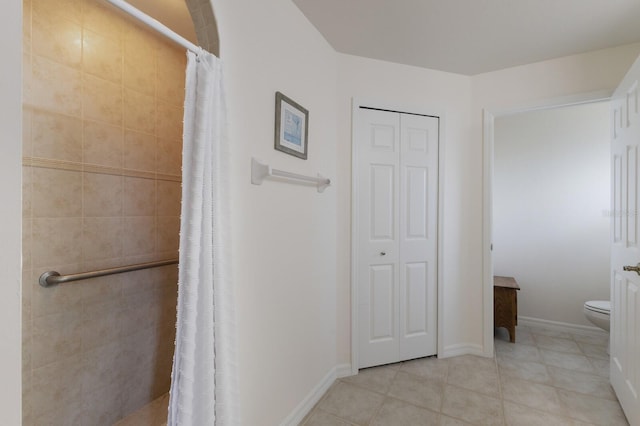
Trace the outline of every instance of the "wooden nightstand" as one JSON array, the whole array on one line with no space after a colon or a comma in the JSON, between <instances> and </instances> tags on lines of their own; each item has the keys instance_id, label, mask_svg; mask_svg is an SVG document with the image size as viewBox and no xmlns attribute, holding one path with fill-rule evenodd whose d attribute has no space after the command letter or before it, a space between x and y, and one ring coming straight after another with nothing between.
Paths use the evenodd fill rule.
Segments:
<instances>
[{"instance_id":1,"label":"wooden nightstand","mask_svg":"<svg viewBox=\"0 0 640 426\"><path fill-rule=\"evenodd\" d=\"M504 327L508 330L511 343L515 343L515 327L517 324L517 295L516 291L521 289L513 277L508 277L494 276L494 327Z\"/></svg>"}]
</instances>

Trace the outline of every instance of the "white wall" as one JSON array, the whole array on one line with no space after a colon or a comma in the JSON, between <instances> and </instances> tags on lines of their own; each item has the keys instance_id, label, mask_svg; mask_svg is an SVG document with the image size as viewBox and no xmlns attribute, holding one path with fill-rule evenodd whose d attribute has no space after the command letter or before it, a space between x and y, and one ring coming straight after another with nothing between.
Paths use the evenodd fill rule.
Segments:
<instances>
[{"instance_id":1,"label":"white wall","mask_svg":"<svg viewBox=\"0 0 640 426\"><path fill-rule=\"evenodd\" d=\"M12 0L3 4L3 12L0 16L0 51L4 57L0 69L0 194L2 194L2 205L0 212L0 270L3 278L0 287L0 382L0 411L2 415L2 423L16 425L21 424L21 286L21 171L22 146L21 91L21 54L22 20L21 13L22 1Z\"/></svg>"},{"instance_id":2,"label":"white wall","mask_svg":"<svg viewBox=\"0 0 640 426\"><path fill-rule=\"evenodd\" d=\"M474 169L473 158L468 156L470 137L468 132L470 97L470 79L465 76L347 55L338 54L338 101L337 105L338 129L338 180L343 183L338 189L338 359L338 363L349 363L351 355L350 251L351 247L351 118L352 97L362 98L392 105L403 106L410 110L414 107L420 110L431 109L445 114L441 155L445 157L444 178L444 238L443 281L440 286L444 294L444 338L443 347L450 352L458 345L480 345L480 338L470 335L468 325L479 314L480 305L465 297L469 283L474 282L474 272L480 268L479 258L470 252L470 248L479 245L481 236L473 222L477 220L469 213L470 203L476 196L468 190L471 183L470 171ZM466 258L465 265L460 265L459 258ZM458 308L462 302L465 308Z\"/></svg>"},{"instance_id":3,"label":"white wall","mask_svg":"<svg viewBox=\"0 0 640 426\"><path fill-rule=\"evenodd\" d=\"M472 150L468 153L474 158L473 183L471 191L478 194L471 207L471 211L478 216L476 232L481 232L483 222L482 211L485 200L479 196L483 193L483 109L493 113L537 106L557 105L577 97L584 99L586 94L598 92L598 96L610 95L640 52L640 43L580 54L497 71L472 77L472 109L470 126L472 134ZM474 335L482 335L482 317L476 316L470 326ZM470 297L476 297L482 285L480 275L486 271L479 270L473 284L474 290L470 293ZM473 256L482 257L489 244L488 240L481 245L473 248Z\"/></svg>"},{"instance_id":4,"label":"white wall","mask_svg":"<svg viewBox=\"0 0 640 426\"><path fill-rule=\"evenodd\" d=\"M493 215L494 274L515 277L521 288L518 300L519 315L574 324L590 325L581 310L585 300L609 300L609 232L610 218L606 213L610 207L610 133L609 102L601 102L567 107L533 111L500 117L495 120Z\"/></svg>"},{"instance_id":5,"label":"white wall","mask_svg":"<svg viewBox=\"0 0 640 426\"><path fill-rule=\"evenodd\" d=\"M290 0L217 0L212 2L218 23L227 92L229 129L232 148L231 169L233 265L237 304L240 404L244 425L279 425L336 364L336 195L342 183L336 176L336 54ZM309 141L308 160L302 160L274 150L274 107L276 90L282 92L309 110ZM332 186L320 194L312 187L269 181L257 186L250 185L250 162L252 155L277 168L310 175L320 173L332 179Z\"/></svg>"}]
</instances>

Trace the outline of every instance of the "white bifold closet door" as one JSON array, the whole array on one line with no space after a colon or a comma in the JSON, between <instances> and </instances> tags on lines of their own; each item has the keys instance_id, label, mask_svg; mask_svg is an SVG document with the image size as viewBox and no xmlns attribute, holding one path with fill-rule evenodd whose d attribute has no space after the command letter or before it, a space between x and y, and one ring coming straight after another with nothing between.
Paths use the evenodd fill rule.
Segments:
<instances>
[{"instance_id":1,"label":"white bifold closet door","mask_svg":"<svg viewBox=\"0 0 640 426\"><path fill-rule=\"evenodd\" d=\"M437 354L437 311L438 131L438 117L427 116L360 108L355 119L356 168L357 206L357 256L358 316L359 349L358 354L358 369Z\"/></svg>"}]
</instances>

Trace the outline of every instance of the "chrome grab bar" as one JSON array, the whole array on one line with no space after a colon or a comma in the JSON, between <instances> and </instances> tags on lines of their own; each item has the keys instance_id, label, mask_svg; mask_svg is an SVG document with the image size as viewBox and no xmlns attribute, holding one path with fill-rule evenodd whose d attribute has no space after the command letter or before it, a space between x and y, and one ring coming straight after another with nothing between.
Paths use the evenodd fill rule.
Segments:
<instances>
[{"instance_id":1,"label":"chrome grab bar","mask_svg":"<svg viewBox=\"0 0 640 426\"><path fill-rule=\"evenodd\" d=\"M66 275L61 275L56 271L48 271L43 273L39 278L39 284L43 287L51 287L58 284L81 280L104 276L127 272L163 266L175 264L178 264L178 259L168 259L166 260L135 264L125 266L92 271Z\"/></svg>"}]
</instances>

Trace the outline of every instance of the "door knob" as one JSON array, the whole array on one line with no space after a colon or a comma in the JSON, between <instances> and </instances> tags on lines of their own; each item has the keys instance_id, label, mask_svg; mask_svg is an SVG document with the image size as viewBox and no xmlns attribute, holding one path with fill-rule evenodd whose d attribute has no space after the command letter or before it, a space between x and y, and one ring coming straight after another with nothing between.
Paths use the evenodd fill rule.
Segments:
<instances>
[{"instance_id":1,"label":"door knob","mask_svg":"<svg viewBox=\"0 0 640 426\"><path fill-rule=\"evenodd\" d=\"M381 257L382 256L385 256L386 254L386 252L380 252ZM640 275L640 272L639 273Z\"/></svg>"},{"instance_id":2,"label":"door knob","mask_svg":"<svg viewBox=\"0 0 640 426\"><path fill-rule=\"evenodd\" d=\"M623 266L623 270L626 271L631 271L636 272L639 276L640 274L640 263L639 263L635 266Z\"/></svg>"}]
</instances>

